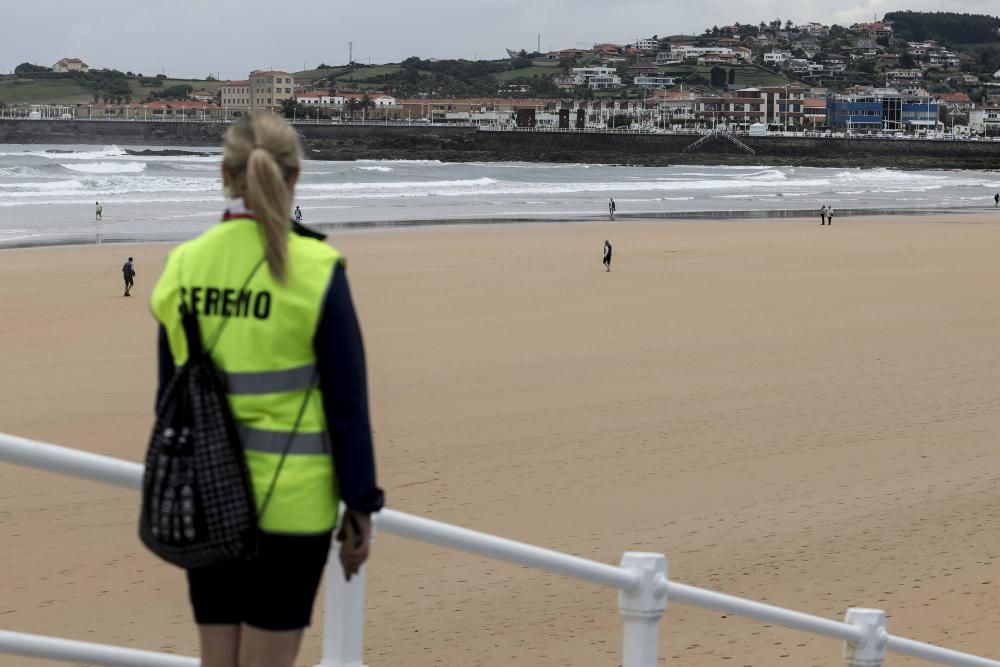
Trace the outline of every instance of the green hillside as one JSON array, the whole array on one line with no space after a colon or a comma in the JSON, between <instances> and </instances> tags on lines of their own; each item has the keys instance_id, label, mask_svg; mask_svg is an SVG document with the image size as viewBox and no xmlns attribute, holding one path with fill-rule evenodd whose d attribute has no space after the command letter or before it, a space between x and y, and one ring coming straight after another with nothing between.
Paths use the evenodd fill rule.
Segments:
<instances>
[{"instance_id":1,"label":"green hillside","mask_svg":"<svg viewBox=\"0 0 1000 667\"><path fill-rule=\"evenodd\" d=\"M509 80L521 78L544 77L551 77L562 72L557 61L550 61L552 64L541 64L538 60L532 66L524 68L505 71L495 74L496 80Z\"/></svg>"},{"instance_id":2,"label":"green hillside","mask_svg":"<svg viewBox=\"0 0 1000 667\"><path fill-rule=\"evenodd\" d=\"M11 76L0 78L0 103L11 104L35 103L42 104L69 104L84 103L92 101L91 93L76 81L66 80L43 80L21 79Z\"/></svg>"},{"instance_id":3,"label":"green hillside","mask_svg":"<svg viewBox=\"0 0 1000 667\"><path fill-rule=\"evenodd\" d=\"M93 102L92 92L75 79L40 78L34 79L5 76L0 78L0 103L9 104L87 104ZM216 81L177 79L160 79L162 86L142 86L138 77L130 77L127 82L133 94L133 101L144 101L152 92L176 85L190 85L195 90L204 90L217 91L223 83Z\"/></svg>"}]
</instances>

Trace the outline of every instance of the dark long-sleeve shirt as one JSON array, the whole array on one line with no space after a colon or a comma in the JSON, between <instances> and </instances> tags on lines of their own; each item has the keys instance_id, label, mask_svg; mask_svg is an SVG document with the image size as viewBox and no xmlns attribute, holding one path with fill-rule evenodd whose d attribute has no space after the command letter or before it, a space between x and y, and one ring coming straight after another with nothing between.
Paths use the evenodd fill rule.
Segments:
<instances>
[{"instance_id":1,"label":"dark long-sleeve shirt","mask_svg":"<svg viewBox=\"0 0 1000 667\"><path fill-rule=\"evenodd\" d=\"M365 358L360 329L343 266L339 263L335 268L322 310L314 341L320 388L341 499L350 509L365 513L378 511L384 503L384 494L377 484L369 415ZM175 368L165 329L161 326L159 332L158 355L159 379L158 398L172 376Z\"/></svg>"}]
</instances>

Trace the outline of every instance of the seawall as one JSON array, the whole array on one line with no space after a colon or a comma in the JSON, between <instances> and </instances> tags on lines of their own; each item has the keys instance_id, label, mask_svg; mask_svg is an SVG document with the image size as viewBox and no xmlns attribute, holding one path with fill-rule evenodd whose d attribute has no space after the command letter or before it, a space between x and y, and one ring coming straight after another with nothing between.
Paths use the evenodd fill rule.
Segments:
<instances>
[{"instance_id":1,"label":"seawall","mask_svg":"<svg viewBox=\"0 0 1000 667\"><path fill-rule=\"evenodd\" d=\"M661 135L523 132L478 132L474 128L449 126L417 127L326 125L296 125L308 157L315 159L345 160L366 159L436 159L446 161L525 161L580 162L660 166L675 164L770 164L774 165L992 169L1000 168L1000 142L936 141L794 137L740 137L757 153L750 155L723 138L713 138L688 154L682 151L699 137L690 135ZM218 123L174 122L0 120L0 143L27 144L106 144L194 147L220 146L226 126Z\"/></svg>"}]
</instances>

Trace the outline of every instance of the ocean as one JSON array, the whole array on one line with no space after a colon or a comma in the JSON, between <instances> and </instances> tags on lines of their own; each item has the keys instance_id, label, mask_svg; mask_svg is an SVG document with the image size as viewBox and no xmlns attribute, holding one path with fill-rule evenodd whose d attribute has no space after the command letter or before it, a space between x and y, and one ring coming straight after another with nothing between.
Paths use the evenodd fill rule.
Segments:
<instances>
[{"instance_id":1,"label":"ocean","mask_svg":"<svg viewBox=\"0 0 1000 667\"><path fill-rule=\"evenodd\" d=\"M886 169L739 166L632 167L592 164L498 163L447 163L417 160L336 162L306 160L296 199L307 223L322 226L345 224L379 224L406 221L581 220L606 218L608 198L614 197L619 218L733 211L740 215L772 211L781 215L812 214L825 204L840 209L956 209L993 207L992 195L1000 189L1000 173L958 170L909 171ZM218 220L223 204L219 148L49 145L0 145L0 245L121 240L168 240L192 237ZM95 223L94 203L103 204L103 222Z\"/></svg>"}]
</instances>

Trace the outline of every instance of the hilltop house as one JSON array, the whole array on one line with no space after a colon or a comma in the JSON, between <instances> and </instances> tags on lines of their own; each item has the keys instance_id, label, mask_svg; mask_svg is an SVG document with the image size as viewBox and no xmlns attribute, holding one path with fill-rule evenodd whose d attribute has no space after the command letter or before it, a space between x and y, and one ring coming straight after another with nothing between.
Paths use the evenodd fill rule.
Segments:
<instances>
[{"instance_id":1,"label":"hilltop house","mask_svg":"<svg viewBox=\"0 0 1000 667\"><path fill-rule=\"evenodd\" d=\"M52 70L55 72L86 72L91 68L79 58L63 58L53 65Z\"/></svg>"}]
</instances>

